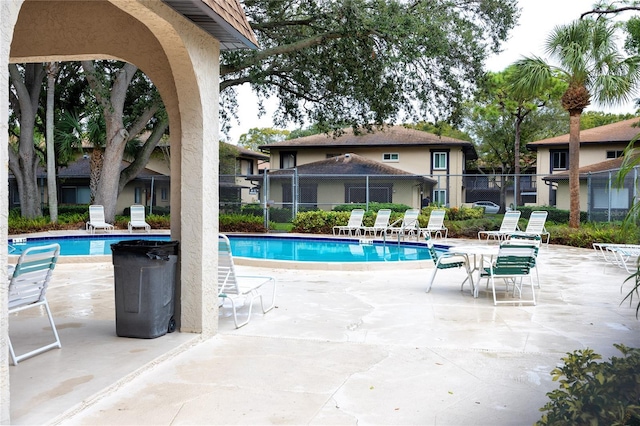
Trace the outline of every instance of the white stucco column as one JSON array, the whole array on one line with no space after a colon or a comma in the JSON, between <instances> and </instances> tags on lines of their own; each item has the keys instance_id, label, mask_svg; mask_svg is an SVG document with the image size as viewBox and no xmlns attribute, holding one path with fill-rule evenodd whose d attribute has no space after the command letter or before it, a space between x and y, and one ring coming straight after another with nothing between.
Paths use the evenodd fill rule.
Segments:
<instances>
[{"instance_id":1,"label":"white stucco column","mask_svg":"<svg viewBox=\"0 0 640 426\"><path fill-rule=\"evenodd\" d=\"M194 98L200 99L201 105L185 108L189 101L182 98L191 94L182 90L181 83L176 77L176 86L180 102L180 110L182 121L182 131L180 155L180 206L177 210L172 198L172 234L181 240L181 317L180 332L200 332L205 338L217 333L217 249L218 215L218 110L219 66L219 47L217 42L203 34L191 32L183 40L191 58L199 92L198 96L191 96L191 103ZM179 230L174 229L173 211L180 211ZM173 178L175 171L172 166L172 196L174 184Z\"/></svg>"},{"instance_id":2,"label":"white stucco column","mask_svg":"<svg viewBox=\"0 0 640 426\"><path fill-rule=\"evenodd\" d=\"M0 241L5 242L8 237L8 115L9 108L8 103L8 67L11 42L22 0L6 0L0 2L0 15L3 21L0 27L0 77L0 181L4 184L0 186ZM8 253L6 244L0 244L0 424L9 424L10 418L10 405L8 339L8 284L7 273Z\"/></svg>"}]
</instances>

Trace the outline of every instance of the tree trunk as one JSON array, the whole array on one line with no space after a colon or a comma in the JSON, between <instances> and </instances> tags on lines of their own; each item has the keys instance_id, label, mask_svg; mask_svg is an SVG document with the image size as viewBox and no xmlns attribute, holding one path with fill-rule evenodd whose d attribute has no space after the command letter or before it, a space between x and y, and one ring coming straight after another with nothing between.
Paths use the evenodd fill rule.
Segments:
<instances>
[{"instance_id":1,"label":"tree trunk","mask_svg":"<svg viewBox=\"0 0 640 426\"><path fill-rule=\"evenodd\" d=\"M574 110L570 112L570 126L569 149L569 181L570 203L569 228L578 228L580 224L580 191L579 170L580 140L580 125L581 111Z\"/></svg>"},{"instance_id":2,"label":"tree trunk","mask_svg":"<svg viewBox=\"0 0 640 426\"><path fill-rule=\"evenodd\" d=\"M9 168L16 178L22 216L30 219L42 216L41 200L37 182L37 168L39 159L35 152L34 137L34 129L42 84L45 76L45 70L42 63L30 63L24 66L24 78L15 64L10 64L9 69L11 80L18 100L20 120L20 136L17 150L9 149Z\"/></svg>"},{"instance_id":3,"label":"tree trunk","mask_svg":"<svg viewBox=\"0 0 640 426\"><path fill-rule=\"evenodd\" d=\"M46 135L47 157L47 172L48 200L50 219L51 223L57 223L58 219L58 209L57 186L55 160L54 137L54 99L56 78L59 68L57 62L50 62L47 66L47 94L46 117Z\"/></svg>"},{"instance_id":4,"label":"tree trunk","mask_svg":"<svg viewBox=\"0 0 640 426\"><path fill-rule=\"evenodd\" d=\"M102 83L97 77L92 61L81 61L88 82L102 109L106 125L106 137L103 162L96 188L94 203L104 205L105 217L106 222L114 223L115 217L121 166L125 147L129 134L124 125L123 114L126 95L129 84L138 68L134 65L127 63L121 68L111 88L105 88Z\"/></svg>"},{"instance_id":5,"label":"tree trunk","mask_svg":"<svg viewBox=\"0 0 640 426\"><path fill-rule=\"evenodd\" d=\"M107 120L107 142L104 154L104 158L96 192L95 204L100 204L104 206L106 221L112 223L115 219L118 190L118 186L125 145L127 140L127 131L112 121L118 121L112 117L105 117ZM122 123L122 115L120 115L120 123Z\"/></svg>"},{"instance_id":6,"label":"tree trunk","mask_svg":"<svg viewBox=\"0 0 640 426\"><path fill-rule=\"evenodd\" d=\"M515 134L514 159L514 180L515 198L514 202L516 207L521 205L520 192L520 157L521 135L521 124L523 119L516 117Z\"/></svg>"},{"instance_id":7,"label":"tree trunk","mask_svg":"<svg viewBox=\"0 0 640 426\"><path fill-rule=\"evenodd\" d=\"M94 147L91 154L90 161L90 203L94 204L96 197L97 189L101 174L104 160L103 150L99 147Z\"/></svg>"}]
</instances>

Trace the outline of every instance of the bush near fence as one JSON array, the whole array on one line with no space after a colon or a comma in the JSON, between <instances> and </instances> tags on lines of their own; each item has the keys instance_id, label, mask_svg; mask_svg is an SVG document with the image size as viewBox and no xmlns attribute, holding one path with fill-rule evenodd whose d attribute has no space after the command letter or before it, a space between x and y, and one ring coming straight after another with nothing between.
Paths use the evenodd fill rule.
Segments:
<instances>
[{"instance_id":1,"label":"bush near fence","mask_svg":"<svg viewBox=\"0 0 640 426\"><path fill-rule=\"evenodd\" d=\"M528 219L533 211L548 211L547 222L559 223L563 223L565 224L569 222L569 210L561 210L554 207L546 206L521 206L516 209L521 212L521 218ZM580 212L580 223L587 223L588 217L588 212Z\"/></svg>"}]
</instances>

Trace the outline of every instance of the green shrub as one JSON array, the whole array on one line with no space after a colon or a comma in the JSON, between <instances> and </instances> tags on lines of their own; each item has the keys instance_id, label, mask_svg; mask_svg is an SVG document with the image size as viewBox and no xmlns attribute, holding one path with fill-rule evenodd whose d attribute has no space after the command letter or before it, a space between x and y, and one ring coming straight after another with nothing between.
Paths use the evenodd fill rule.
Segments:
<instances>
[{"instance_id":1,"label":"green shrub","mask_svg":"<svg viewBox=\"0 0 640 426\"><path fill-rule=\"evenodd\" d=\"M332 232L333 226L346 225L351 212L343 212L314 210L316 211L303 212L299 213L293 221L293 232L321 234L331 234Z\"/></svg>"},{"instance_id":2,"label":"green shrub","mask_svg":"<svg viewBox=\"0 0 640 426\"><path fill-rule=\"evenodd\" d=\"M275 222L281 223L290 222L292 219L292 210L288 208L278 208L270 207L269 210L269 220Z\"/></svg>"},{"instance_id":3,"label":"green shrub","mask_svg":"<svg viewBox=\"0 0 640 426\"><path fill-rule=\"evenodd\" d=\"M612 357L609 362L596 362L602 358L591 349L577 350L563 358L564 364L551 372L554 381L559 381L559 388L546 394L551 400L539 410L545 413L536 425L640 425L640 349L627 347L616 343L615 347L622 353L624 357Z\"/></svg>"},{"instance_id":4,"label":"green shrub","mask_svg":"<svg viewBox=\"0 0 640 426\"><path fill-rule=\"evenodd\" d=\"M264 209L262 205L258 203L253 203L251 204L247 204L242 206L241 209L241 214L246 215L251 215L256 216L263 217L264 213Z\"/></svg>"},{"instance_id":5,"label":"green shrub","mask_svg":"<svg viewBox=\"0 0 640 426\"><path fill-rule=\"evenodd\" d=\"M521 212L521 218L526 219L530 217L532 211L548 211L547 221L555 223L562 223L567 224L569 220L569 210L561 210L554 207L546 206L521 206L516 209ZM580 223L586 223L588 219L587 212L580 212Z\"/></svg>"},{"instance_id":6,"label":"green shrub","mask_svg":"<svg viewBox=\"0 0 640 426\"><path fill-rule=\"evenodd\" d=\"M260 233L268 232L267 231L264 226L264 221L262 217L258 217L251 215L229 214L231 215L219 215L219 228L220 232L237 232Z\"/></svg>"}]
</instances>

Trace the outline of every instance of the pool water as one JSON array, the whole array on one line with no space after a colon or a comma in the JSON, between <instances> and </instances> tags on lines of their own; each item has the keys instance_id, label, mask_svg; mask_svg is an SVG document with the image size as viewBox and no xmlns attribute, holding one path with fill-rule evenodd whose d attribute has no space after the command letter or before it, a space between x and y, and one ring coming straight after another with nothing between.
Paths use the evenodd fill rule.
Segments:
<instances>
[{"instance_id":1,"label":"pool water","mask_svg":"<svg viewBox=\"0 0 640 426\"><path fill-rule=\"evenodd\" d=\"M316 238L241 236L229 235L233 257L243 257L257 259L297 261L306 262L379 262L394 261L427 260L431 259L428 249L423 244L405 243L398 246L397 242L384 244L380 243L362 243L358 240L339 240L328 238Z\"/></svg>"},{"instance_id":2,"label":"pool water","mask_svg":"<svg viewBox=\"0 0 640 426\"><path fill-rule=\"evenodd\" d=\"M378 262L424 260L431 259L428 249L423 244L388 242L384 244L380 242L362 241L351 239L340 239L322 238L229 235L233 256L257 259L308 262ZM18 255L25 249L33 246L57 243L61 245L61 256L78 256L111 255L111 245L120 241L137 240L170 241L170 235L99 235L97 236L74 236L51 238L27 238L26 243L9 239L9 255Z\"/></svg>"},{"instance_id":3,"label":"pool water","mask_svg":"<svg viewBox=\"0 0 640 426\"><path fill-rule=\"evenodd\" d=\"M112 255L111 245L120 241L131 240L137 240L170 241L169 235L99 235L97 236L77 236L51 237L41 237L27 238L25 243L10 239L9 242L9 255L19 255L27 248L35 246L57 243L60 244L60 256L79 256L108 255Z\"/></svg>"}]
</instances>

